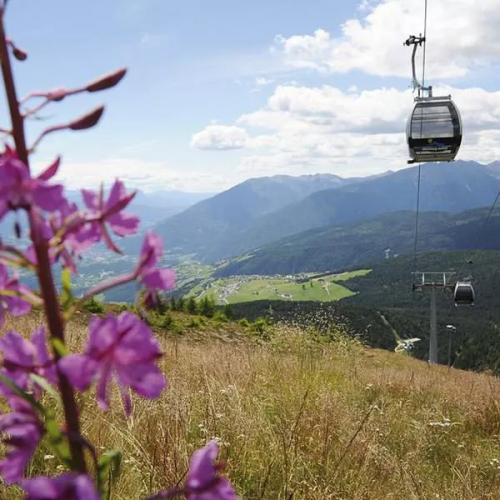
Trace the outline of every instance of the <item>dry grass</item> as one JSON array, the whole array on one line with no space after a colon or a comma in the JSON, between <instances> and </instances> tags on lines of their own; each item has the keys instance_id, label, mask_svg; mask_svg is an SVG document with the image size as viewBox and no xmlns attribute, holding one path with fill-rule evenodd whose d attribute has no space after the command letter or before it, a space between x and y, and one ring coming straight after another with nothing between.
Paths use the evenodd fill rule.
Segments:
<instances>
[{"instance_id":1,"label":"dry grass","mask_svg":"<svg viewBox=\"0 0 500 500\"><path fill-rule=\"evenodd\" d=\"M100 412L89 398L84 410L84 432L99 447L122 449L124 456L123 473L113 495L114 499L140 499L150 492L176 484L185 474L190 454L212 437L220 440L223 459L228 460L227 472L242 499L322 500L327 499L371 500L382 499L500 499L500 432L499 381L491 376L433 367L401 355L363 348L350 340L327 346L316 346L302 331L280 328L271 344L260 346L220 335L221 341L206 333L206 341L160 339L166 352L163 365L170 386L159 402L136 399L133 418L128 422L124 419L118 401L111 413ZM44 460L42 449L33 463L33 472L53 472L57 464L52 460ZM86 317L69 325L68 334L76 344L84 338ZM15 321L18 330L29 331L37 324L35 317ZM13 489L3 491L0 486L0 499L21 498Z\"/></svg>"}]
</instances>

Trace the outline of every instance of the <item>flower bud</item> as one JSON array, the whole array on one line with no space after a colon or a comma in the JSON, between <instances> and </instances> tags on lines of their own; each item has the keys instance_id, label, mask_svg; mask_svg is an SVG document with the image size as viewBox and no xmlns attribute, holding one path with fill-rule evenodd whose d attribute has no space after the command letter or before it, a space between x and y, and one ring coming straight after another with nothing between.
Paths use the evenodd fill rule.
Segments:
<instances>
[{"instance_id":1,"label":"flower bud","mask_svg":"<svg viewBox=\"0 0 500 500\"><path fill-rule=\"evenodd\" d=\"M46 96L48 100L55 101L62 101L66 96L68 92L64 87L60 87L58 88L52 89L51 91L47 92Z\"/></svg>"},{"instance_id":2,"label":"flower bud","mask_svg":"<svg viewBox=\"0 0 500 500\"><path fill-rule=\"evenodd\" d=\"M16 47L14 47L13 50L13 54L16 59L20 61L22 61L26 60L28 56L27 53L27 52Z\"/></svg>"},{"instance_id":3,"label":"flower bud","mask_svg":"<svg viewBox=\"0 0 500 500\"><path fill-rule=\"evenodd\" d=\"M104 106L100 106L94 110L75 120L68 125L68 128L72 130L81 130L88 129L93 127L97 124L101 117L104 111Z\"/></svg>"},{"instance_id":4,"label":"flower bud","mask_svg":"<svg viewBox=\"0 0 500 500\"><path fill-rule=\"evenodd\" d=\"M117 85L122 79L125 76L127 69L123 68L107 74L103 76L92 82L85 87L88 92L94 92L109 89Z\"/></svg>"},{"instance_id":5,"label":"flower bud","mask_svg":"<svg viewBox=\"0 0 500 500\"><path fill-rule=\"evenodd\" d=\"M27 54L28 53L23 50L18 48L14 43L11 38L7 37L6 38L5 40L7 44L11 49L14 56L17 60L22 61L26 60L28 56Z\"/></svg>"}]
</instances>

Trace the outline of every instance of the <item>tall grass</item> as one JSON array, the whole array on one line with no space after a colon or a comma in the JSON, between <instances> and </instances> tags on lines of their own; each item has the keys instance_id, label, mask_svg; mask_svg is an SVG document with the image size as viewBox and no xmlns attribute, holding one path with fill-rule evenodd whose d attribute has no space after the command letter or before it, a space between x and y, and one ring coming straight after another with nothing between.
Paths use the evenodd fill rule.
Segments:
<instances>
[{"instance_id":1,"label":"tall grass","mask_svg":"<svg viewBox=\"0 0 500 500\"><path fill-rule=\"evenodd\" d=\"M170 385L160 401L134 400L133 418L126 422L117 399L112 412L100 412L91 399L84 401L84 431L99 448L121 448L124 454L123 474L113 493L114 499L139 499L154 490L177 484L187 471L189 454L212 437L219 441L229 475L242 499L322 499L500 499L500 383L494 377L431 366L405 356L366 348L354 341L342 339L330 344L315 343L306 332L293 328L280 327L275 330L271 341L260 345L218 334L218 340L206 332L181 339L161 338L166 355L162 363ZM58 464L41 450L33 462L32 473L54 473ZM69 326L68 332L75 345L86 337L85 325L87 318L83 315ZM18 330L29 332L37 323L35 316L14 321ZM0 499L21 498L15 490L0 488Z\"/></svg>"}]
</instances>

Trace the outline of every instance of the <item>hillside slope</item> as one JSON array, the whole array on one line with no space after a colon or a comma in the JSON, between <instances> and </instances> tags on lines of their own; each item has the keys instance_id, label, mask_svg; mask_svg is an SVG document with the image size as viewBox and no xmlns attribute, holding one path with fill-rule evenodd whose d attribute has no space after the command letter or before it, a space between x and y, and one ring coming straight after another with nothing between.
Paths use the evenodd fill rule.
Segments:
<instances>
[{"instance_id":1,"label":"hillside slope","mask_svg":"<svg viewBox=\"0 0 500 500\"><path fill-rule=\"evenodd\" d=\"M402 338L418 337L423 340L416 344L414 354L424 361L428 356L429 317L430 297L428 293L412 292L414 264L413 255L380 261L368 265L372 270L366 275L350 278L347 287L357 294L346 298L337 303L297 303L282 301L266 301L237 304L233 306L236 314L252 318L267 314L271 308L274 318L299 323L305 326L318 322L322 324L339 315L348 317L358 332L362 332L375 345L390 346L389 335L391 331ZM449 291L437 292L439 345L439 359L441 363L447 363L448 341L446 325L451 324L458 328L453 340L452 359L454 366L466 369L483 370L488 369L500 375L500 313L498 292L500 288L500 251L444 251L419 254L416 263L416 270L456 272L456 278L463 278L471 273L476 294L476 301L473 307L455 307L452 295ZM377 339L384 339L382 344L377 344ZM467 263L471 257L473 261L472 266Z\"/></svg>"},{"instance_id":2,"label":"hillside slope","mask_svg":"<svg viewBox=\"0 0 500 500\"><path fill-rule=\"evenodd\" d=\"M494 395L500 391L500 382L496 377L434 367L404 355L365 348L342 337L334 342L322 342L301 329L278 328L271 332L272 342L258 341L250 335L235 339L226 334L222 326L219 335L193 335L188 327L180 335L164 330L156 330L161 349L166 354L158 363L169 384L157 401L133 396L133 418L125 419L114 387L112 409L104 412L98 408L94 397L87 397L81 413L85 437L99 449L119 449L122 453L121 473L113 487L114 497L126 499L143 498L182 482L193 450L213 438L219 442L220 457L227 465L225 471L240 499L276 499L313 500L338 499L361 500L418 499L466 500L495 499L500 488L498 427L500 419ZM30 463L30 475L57 475L58 458L47 456L47 447L41 447ZM88 325L82 319L68 323L67 335L73 347L80 347L88 333ZM8 326L28 336L36 322L27 317L10 322ZM19 500L18 488L0 484L0 498L7 500Z\"/></svg>"},{"instance_id":3,"label":"hillside slope","mask_svg":"<svg viewBox=\"0 0 500 500\"><path fill-rule=\"evenodd\" d=\"M406 255L414 252L415 224L415 213L408 211L387 213L356 224L334 225L297 234L256 250L244 259L235 259L216 271L216 276L267 274L294 274L302 272L325 271L363 265L367 262L384 259L386 250L390 250L389 255ZM419 219L418 246L419 251L469 249L475 247L479 249L500 249L500 210L494 210L483 232L481 230L489 212L489 208L465 211L457 214L441 212L423 212Z\"/></svg>"}]
</instances>

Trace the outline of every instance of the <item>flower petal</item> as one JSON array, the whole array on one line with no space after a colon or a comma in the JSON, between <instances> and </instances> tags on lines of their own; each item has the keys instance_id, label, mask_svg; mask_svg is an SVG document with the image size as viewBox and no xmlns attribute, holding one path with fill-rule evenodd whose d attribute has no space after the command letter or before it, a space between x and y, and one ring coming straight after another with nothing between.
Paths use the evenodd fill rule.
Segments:
<instances>
[{"instance_id":1,"label":"flower petal","mask_svg":"<svg viewBox=\"0 0 500 500\"><path fill-rule=\"evenodd\" d=\"M130 214L126 214L119 212L109 217L107 220L112 231L119 236L126 236L134 234L138 231L140 221L138 217L134 215Z\"/></svg>"},{"instance_id":2,"label":"flower petal","mask_svg":"<svg viewBox=\"0 0 500 500\"><path fill-rule=\"evenodd\" d=\"M122 198L126 197L126 191L124 183L120 180L116 179L112 186L107 200L105 204L104 210L106 211L110 209L116 205Z\"/></svg>"},{"instance_id":3,"label":"flower petal","mask_svg":"<svg viewBox=\"0 0 500 500\"><path fill-rule=\"evenodd\" d=\"M48 168L39 175L37 179L40 180L47 181L51 179L57 172L59 168L61 160L60 156L56 158L56 159Z\"/></svg>"},{"instance_id":4,"label":"flower petal","mask_svg":"<svg viewBox=\"0 0 500 500\"><path fill-rule=\"evenodd\" d=\"M34 203L47 212L53 212L61 208L66 201L63 195L63 186L58 184L50 185L43 183L37 183L33 191L33 197Z\"/></svg>"},{"instance_id":5,"label":"flower petal","mask_svg":"<svg viewBox=\"0 0 500 500\"><path fill-rule=\"evenodd\" d=\"M31 304L20 297L12 296L3 296L2 299L7 305L10 313L14 316L21 316L26 314L30 312L32 307Z\"/></svg>"},{"instance_id":6,"label":"flower petal","mask_svg":"<svg viewBox=\"0 0 500 500\"><path fill-rule=\"evenodd\" d=\"M109 409L108 385L111 380L111 367L109 364L105 364L101 369L100 377L98 382L97 389L97 395L98 403L101 408L105 410Z\"/></svg>"},{"instance_id":7,"label":"flower petal","mask_svg":"<svg viewBox=\"0 0 500 500\"><path fill-rule=\"evenodd\" d=\"M99 496L95 489L93 482L89 476L73 472L69 472L53 478L41 476L22 481L21 486L27 494L26 500L99 500Z\"/></svg>"},{"instance_id":8,"label":"flower petal","mask_svg":"<svg viewBox=\"0 0 500 500\"><path fill-rule=\"evenodd\" d=\"M83 200L88 209L95 210L99 209L99 196L96 192L84 189L81 190Z\"/></svg>"},{"instance_id":9,"label":"flower petal","mask_svg":"<svg viewBox=\"0 0 500 500\"><path fill-rule=\"evenodd\" d=\"M145 273L142 277L142 281L146 287L153 289L165 290L169 290L175 288L176 272L173 270L165 268L159 269L152 269Z\"/></svg>"},{"instance_id":10,"label":"flower petal","mask_svg":"<svg viewBox=\"0 0 500 500\"><path fill-rule=\"evenodd\" d=\"M67 356L66 356L59 360L58 365L61 370L69 380L78 390L83 391L89 387L98 370L98 366L95 360L84 355L72 354Z\"/></svg>"},{"instance_id":11,"label":"flower petal","mask_svg":"<svg viewBox=\"0 0 500 500\"><path fill-rule=\"evenodd\" d=\"M128 366L120 366L116 368L119 384L130 387L141 396L147 398L158 398L167 385L167 383L164 375L156 366L150 363L136 364Z\"/></svg>"},{"instance_id":12,"label":"flower petal","mask_svg":"<svg viewBox=\"0 0 500 500\"><path fill-rule=\"evenodd\" d=\"M187 489L200 489L210 484L215 477L216 471L213 465L213 461L218 457L218 446L215 440L212 440L204 447L194 452L190 460L190 465L186 483Z\"/></svg>"},{"instance_id":13,"label":"flower petal","mask_svg":"<svg viewBox=\"0 0 500 500\"><path fill-rule=\"evenodd\" d=\"M0 349L3 353L4 357L4 365L14 364L23 367L29 367L33 366L35 354L35 348L33 344L25 339L17 332L10 330L0 339Z\"/></svg>"}]
</instances>

